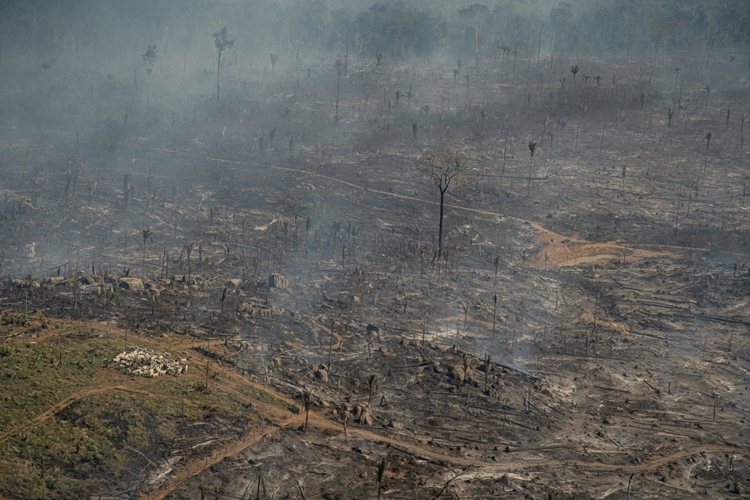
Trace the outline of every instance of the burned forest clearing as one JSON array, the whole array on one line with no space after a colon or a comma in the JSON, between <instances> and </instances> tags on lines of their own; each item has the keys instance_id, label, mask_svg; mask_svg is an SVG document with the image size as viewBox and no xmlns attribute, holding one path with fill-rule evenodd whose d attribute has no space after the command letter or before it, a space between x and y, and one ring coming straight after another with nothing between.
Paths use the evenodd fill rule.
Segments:
<instances>
[{"instance_id":1,"label":"burned forest clearing","mask_svg":"<svg viewBox=\"0 0 750 500\"><path fill-rule=\"evenodd\" d=\"M0 499L453 499L513 498L552 499L743 498L750 492L750 158L744 141L750 94L747 42L696 51L655 44L640 52L550 51L542 41L480 46L479 15L462 13L472 23L463 62L443 45L423 58L368 51L346 23L346 53L291 51L292 41L256 58L242 52L240 27L214 27L201 43L168 34L133 63L87 62L85 45L68 63L42 62L41 55L0 49L0 67L14 76L0 79L0 386Z\"/></svg>"}]
</instances>

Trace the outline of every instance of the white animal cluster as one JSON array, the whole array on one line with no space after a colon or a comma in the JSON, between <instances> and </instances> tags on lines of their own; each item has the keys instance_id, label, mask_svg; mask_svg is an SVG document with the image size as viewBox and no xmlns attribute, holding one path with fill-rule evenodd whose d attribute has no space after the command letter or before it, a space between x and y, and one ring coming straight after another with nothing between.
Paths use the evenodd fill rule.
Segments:
<instances>
[{"instance_id":1,"label":"white animal cluster","mask_svg":"<svg viewBox=\"0 0 750 500\"><path fill-rule=\"evenodd\" d=\"M187 372L188 365L186 360L182 358L175 360L170 357L168 353L161 353L138 347L131 347L130 349L119 354L114 359L115 366L126 371L131 374L145 377L154 378L163 375L179 375Z\"/></svg>"}]
</instances>

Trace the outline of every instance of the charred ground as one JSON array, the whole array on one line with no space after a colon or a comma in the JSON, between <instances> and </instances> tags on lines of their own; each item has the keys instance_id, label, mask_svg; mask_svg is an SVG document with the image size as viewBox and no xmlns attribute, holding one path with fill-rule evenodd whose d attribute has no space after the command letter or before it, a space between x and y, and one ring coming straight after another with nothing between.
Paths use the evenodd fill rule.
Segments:
<instances>
[{"instance_id":1,"label":"charred ground","mask_svg":"<svg viewBox=\"0 0 750 500\"><path fill-rule=\"evenodd\" d=\"M750 375L747 185L743 131L748 99L746 75L726 53L716 54L707 90L708 63L677 55L694 66L678 88L671 65L652 59L525 58L488 60L457 83L451 70L350 59L335 119L332 85L337 76L333 64L316 65L304 78L283 74L225 84L221 101L160 95L156 82L149 103L119 76L88 74L52 78L27 93L26 111L3 125L0 246L3 270L3 415L11 415L0 431L0 461L24 471L26 482L4 479L0 487L7 498L65 498L80 494L159 498L322 498L486 498L634 498L742 496L750 486L747 425ZM105 362L126 346L139 344L190 358L188 375L157 386L117 372ZM413 166L423 151L450 147L471 167L447 198L443 257L436 255L438 201L436 189ZM38 382L39 359L58 370L83 370L87 375L34 404L16 398L22 380ZM60 118L74 87L108 99L77 101L101 119L75 132ZM94 433L99 459L84 448L50 449L48 441L63 428L74 437ZM570 65L603 79L572 77ZM142 398L166 398L164 406L143 404ZM77 344L83 334L96 355ZM538 141L533 161L526 145Z\"/></svg>"}]
</instances>

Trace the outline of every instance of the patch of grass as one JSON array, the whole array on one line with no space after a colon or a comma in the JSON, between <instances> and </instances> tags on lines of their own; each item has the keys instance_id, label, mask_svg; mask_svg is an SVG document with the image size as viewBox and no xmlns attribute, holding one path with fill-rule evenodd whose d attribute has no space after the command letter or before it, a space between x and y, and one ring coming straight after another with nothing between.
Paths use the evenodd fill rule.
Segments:
<instances>
[{"instance_id":1,"label":"patch of grass","mask_svg":"<svg viewBox=\"0 0 750 500\"><path fill-rule=\"evenodd\" d=\"M288 404L269 393L225 379L219 374L210 378L207 391L202 368L193 364L188 374L178 377L166 376L156 379L135 378L108 367L109 361L124 349L123 339L89 328L58 329L53 334L40 337L7 339L0 347L0 434L4 437L0 444L0 494L9 499L52 499L85 498L94 493L119 490L143 480L144 475L162 465L164 458L177 448L184 458L201 457L229 438L264 420L251 403L258 400L288 409ZM24 430L24 425L70 397L77 397L48 418ZM158 344L140 338L138 345L160 351Z\"/></svg>"},{"instance_id":2,"label":"patch of grass","mask_svg":"<svg viewBox=\"0 0 750 500\"><path fill-rule=\"evenodd\" d=\"M75 402L28 432L22 433L0 446L0 484L4 494L12 498L40 498L44 489L46 498L82 498L95 491L137 478L137 473L160 459L174 437L175 425L169 414L174 409L160 402L153 402L151 397L120 392L93 395ZM27 462L21 474L10 465L20 462Z\"/></svg>"},{"instance_id":3,"label":"patch of grass","mask_svg":"<svg viewBox=\"0 0 750 500\"><path fill-rule=\"evenodd\" d=\"M118 340L104 337L96 337L93 343L90 331L86 333L80 330L72 330L69 335L57 336L41 342L18 340L1 346L6 354L0 360L0 433L5 432L35 417L53 405L63 400L76 392L92 386L104 367L106 360L116 355L122 346Z\"/></svg>"},{"instance_id":4,"label":"patch of grass","mask_svg":"<svg viewBox=\"0 0 750 500\"><path fill-rule=\"evenodd\" d=\"M201 346L193 348L193 350L217 362L234 367L241 371L246 370L254 371L259 367L252 365L253 358L242 353L233 344L227 345L215 345L209 348ZM294 411L298 410L294 404L288 403L272 394L248 385L240 386L240 393L250 398L256 400L283 408L288 411Z\"/></svg>"},{"instance_id":5,"label":"patch of grass","mask_svg":"<svg viewBox=\"0 0 750 500\"><path fill-rule=\"evenodd\" d=\"M235 394L212 388L209 381L209 390L205 390L205 384L199 380L184 378L166 378L154 382L153 391L171 397L173 401L180 401L180 407L177 411L182 412L184 408L184 415L176 412L175 416L180 416L190 420L199 420L205 416L205 409L216 408L222 409L226 417L241 424L245 425L257 417L252 409L250 401L243 401Z\"/></svg>"}]
</instances>

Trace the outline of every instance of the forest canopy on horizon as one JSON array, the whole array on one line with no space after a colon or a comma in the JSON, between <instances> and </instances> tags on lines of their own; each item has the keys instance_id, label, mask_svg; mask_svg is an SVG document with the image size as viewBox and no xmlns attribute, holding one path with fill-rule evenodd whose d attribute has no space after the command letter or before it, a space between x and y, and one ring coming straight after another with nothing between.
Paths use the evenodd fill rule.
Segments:
<instances>
[{"instance_id":1,"label":"forest canopy on horizon","mask_svg":"<svg viewBox=\"0 0 750 500\"><path fill-rule=\"evenodd\" d=\"M237 50L266 59L269 51L290 59L310 52L342 52L348 35L351 55L371 56L379 52L390 58L408 60L440 52L453 57L496 57L504 51L526 56L564 52L591 55L614 51L652 54L661 50L703 50L726 46L747 47L750 43L750 3L746 0L594 0L586 2L552 2L540 0L505 0L482 2L407 0L368 2L296 0L30 0L22 1L0 0L0 56L7 59L14 57L50 60L72 56L120 58L125 54L138 54L144 44L156 44L163 57L178 56L189 43L204 53L214 50L210 34L225 25L236 40Z\"/></svg>"}]
</instances>

